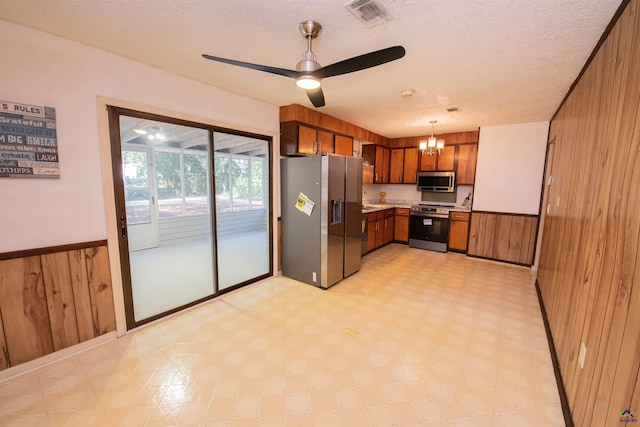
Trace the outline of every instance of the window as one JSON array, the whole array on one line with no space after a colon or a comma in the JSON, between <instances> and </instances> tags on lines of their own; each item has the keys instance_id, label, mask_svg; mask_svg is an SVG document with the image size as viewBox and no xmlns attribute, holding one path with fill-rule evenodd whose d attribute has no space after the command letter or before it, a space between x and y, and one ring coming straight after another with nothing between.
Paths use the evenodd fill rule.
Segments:
<instances>
[{"instance_id":1,"label":"window","mask_svg":"<svg viewBox=\"0 0 640 427\"><path fill-rule=\"evenodd\" d=\"M261 157L226 153L216 152L214 159L215 164L216 194L217 209L221 212L240 211L254 209L264 209L266 196L264 189L265 184L264 167L265 158Z\"/></svg>"},{"instance_id":2,"label":"window","mask_svg":"<svg viewBox=\"0 0 640 427\"><path fill-rule=\"evenodd\" d=\"M207 155L195 150L184 150L156 149L156 163L158 206L158 212L159 218L168 218L189 215L205 215L209 213L208 194L208 164Z\"/></svg>"}]
</instances>

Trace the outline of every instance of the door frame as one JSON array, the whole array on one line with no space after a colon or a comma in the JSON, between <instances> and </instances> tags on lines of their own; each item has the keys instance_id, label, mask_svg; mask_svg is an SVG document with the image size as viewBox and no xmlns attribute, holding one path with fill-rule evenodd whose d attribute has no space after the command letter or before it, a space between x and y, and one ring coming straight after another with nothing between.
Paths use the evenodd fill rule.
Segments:
<instances>
[{"instance_id":1,"label":"door frame","mask_svg":"<svg viewBox=\"0 0 640 427\"><path fill-rule=\"evenodd\" d=\"M274 214L274 196L279 198L279 192L273 178L278 171L275 167L275 159L279 159L279 133L275 131L253 128L236 124L221 123L211 119L194 116L104 97L97 96L99 139L102 177L106 219L110 269L116 318L117 336L123 336L131 329L156 320L156 318L147 319L143 322L135 322L125 308L128 300L132 301L131 286L128 292L121 279L124 273L130 275L127 258L123 260L122 254L128 254L128 247L120 237L120 223L116 208L117 201L123 202L123 194L117 195L114 186L116 181L122 182L122 171L114 171L113 164L117 159L121 165L119 139L119 123L109 120L113 110L122 114L162 121L199 128L208 129L212 138L214 131L224 132L261 139L267 141L269 150L268 175L270 184L268 189L269 217L268 225L269 249L269 273L260 278L231 287L214 295L175 310L177 312L187 307L199 304L248 284L274 275L279 272L278 266L274 264L278 260L279 242L273 235L278 226L277 218ZM213 176L210 182L210 192L214 194L215 183ZM112 144L112 135L118 135L118 144ZM215 231L215 215L212 214L212 226ZM174 311L163 314L157 318L171 315Z\"/></svg>"},{"instance_id":2,"label":"door frame","mask_svg":"<svg viewBox=\"0 0 640 427\"><path fill-rule=\"evenodd\" d=\"M153 241L153 245L133 249L135 250L139 250L157 247L159 243L158 232L157 203L157 188L156 181L155 158L155 152L152 147L134 147L130 144L122 144L121 149L125 151L146 153L147 159L147 170L148 176L147 178L149 194L150 212L150 223L127 225L128 233L131 227L141 228L146 225L146 228L151 228L145 232L154 233Z\"/></svg>"}]
</instances>

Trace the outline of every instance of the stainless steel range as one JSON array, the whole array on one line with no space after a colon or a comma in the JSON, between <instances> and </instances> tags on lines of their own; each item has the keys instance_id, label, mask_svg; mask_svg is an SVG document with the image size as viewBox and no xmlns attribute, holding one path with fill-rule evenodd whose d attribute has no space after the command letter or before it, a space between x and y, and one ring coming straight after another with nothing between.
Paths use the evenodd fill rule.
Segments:
<instances>
[{"instance_id":1,"label":"stainless steel range","mask_svg":"<svg viewBox=\"0 0 640 427\"><path fill-rule=\"evenodd\" d=\"M443 252L447 252L447 247L449 228L449 212L453 205L438 205L423 203L410 207L409 236L409 246L419 248Z\"/></svg>"}]
</instances>

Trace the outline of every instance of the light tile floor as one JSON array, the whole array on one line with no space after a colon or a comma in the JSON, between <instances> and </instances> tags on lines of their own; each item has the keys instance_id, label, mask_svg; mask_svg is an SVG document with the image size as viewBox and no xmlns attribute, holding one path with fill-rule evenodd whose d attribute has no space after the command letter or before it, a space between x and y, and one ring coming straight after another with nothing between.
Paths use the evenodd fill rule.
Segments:
<instances>
[{"instance_id":1,"label":"light tile floor","mask_svg":"<svg viewBox=\"0 0 640 427\"><path fill-rule=\"evenodd\" d=\"M5 426L307 426L564 426L561 408L531 271L526 268L479 260L452 253L442 254L393 244L364 257L361 271L326 291L280 276L248 287L68 359L0 384L0 425Z\"/></svg>"}]
</instances>

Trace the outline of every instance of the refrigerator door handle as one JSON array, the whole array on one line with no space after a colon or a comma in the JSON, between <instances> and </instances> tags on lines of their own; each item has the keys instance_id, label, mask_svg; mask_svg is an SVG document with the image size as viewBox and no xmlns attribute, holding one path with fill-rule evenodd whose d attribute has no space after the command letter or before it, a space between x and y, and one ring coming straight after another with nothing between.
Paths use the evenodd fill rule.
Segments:
<instances>
[{"instance_id":1,"label":"refrigerator door handle","mask_svg":"<svg viewBox=\"0 0 640 427\"><path fill-rule=\"evenodd\" d=\"M338 224L342 223L342 200L331 200L331 225Z\"/></svg>"}]
</instances>

